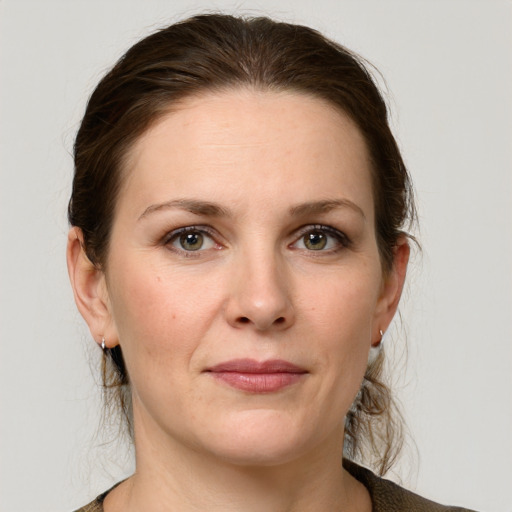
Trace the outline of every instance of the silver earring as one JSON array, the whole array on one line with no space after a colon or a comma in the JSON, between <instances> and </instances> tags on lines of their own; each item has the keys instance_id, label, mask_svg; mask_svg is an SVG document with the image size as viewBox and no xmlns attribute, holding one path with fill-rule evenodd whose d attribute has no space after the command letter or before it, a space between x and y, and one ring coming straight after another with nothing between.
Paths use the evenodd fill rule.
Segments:
<instances>
[{"instance_id":1,"label":"silver earring","mask_svg":"<svg viewBox=\"0 0 512 512\"><path fill-rule=\"evenodd\" d=\"M101 344L101 348L104 352L106 349L106 344L105 339L106 338L102 337Z\"/></svg>"},{"instance_id":2,"label":"silver earring","mask_svg":"<svg viewBox=\"0 0 512 512\"><path fill-rule=\"evenodd\" d=\"M384 335L384 333L382 330L378 330L381 337L377 344L371 346L369 351L368 358L368 365L370 365L374 363L378 356L382 348L382 343Z\"/></svg>"}]
</instances>

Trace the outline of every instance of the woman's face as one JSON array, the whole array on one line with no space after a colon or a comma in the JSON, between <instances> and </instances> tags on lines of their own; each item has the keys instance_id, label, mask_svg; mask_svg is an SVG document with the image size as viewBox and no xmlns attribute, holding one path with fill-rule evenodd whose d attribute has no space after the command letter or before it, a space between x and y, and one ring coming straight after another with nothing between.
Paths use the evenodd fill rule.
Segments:
<instances>
[{"instance_id":1,"label":"woman's face","mask_svg":"<svg viewBox=\"0 0 512 512\"><path fill-rule=\"evenodd\" d=\"M326 450L341 452L344 418L359 388L367 365L368 350L391 320L400 286L391 277L384 281L376 242L369 158L363 138L349 118L321 100L299 94L236 90L189 99L146 132L130 151L112 230L103 299L107 309L102 330L110 346L118 342L122 347L132 386L136 438L153 439L175 449L190 450L240 464L275 464Z\"/></svg>"}]
</instances>

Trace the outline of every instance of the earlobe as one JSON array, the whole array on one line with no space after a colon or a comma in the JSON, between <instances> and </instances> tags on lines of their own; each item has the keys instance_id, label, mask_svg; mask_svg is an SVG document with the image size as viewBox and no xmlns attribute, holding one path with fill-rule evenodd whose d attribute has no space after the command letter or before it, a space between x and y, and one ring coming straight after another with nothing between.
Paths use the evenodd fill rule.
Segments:
<instances>
[{"instance_id":1,"label":"earlobe","mask_svg":"<svg viewBox=\"0 0 512 512\"><path fill-rule=\"evenodd\" d=\"M403 236L398 241L394 251L393 267L384 279L381 295L377 307L375 322L375 335L371 345L378 344L382 338L379 331L386 331L394 316L398 308L404 285L410 253L410 248L407 237Z\"/></svg>"},{"instance_id":2,"label":"earlobe","mask_svg":"<svg viewBox=\"0 0 512 512\"><path fill-rule=\"evenodd\" d=\"M103 337L108 338L110 347L115 344L112 329L112 319L109 306L109 301L104 272L93 264L85 253L82 232L78 227L72 227L68 234L67 253L67 260L68 272L77 307L86 322L95 341L100 344Z\"/></svg>"}]
</instances>

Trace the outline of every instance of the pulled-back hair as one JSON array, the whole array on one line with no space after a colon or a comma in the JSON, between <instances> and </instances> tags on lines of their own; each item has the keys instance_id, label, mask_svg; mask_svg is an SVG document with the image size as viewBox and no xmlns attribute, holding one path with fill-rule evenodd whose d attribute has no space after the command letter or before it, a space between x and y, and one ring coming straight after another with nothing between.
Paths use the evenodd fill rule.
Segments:
<instances>
[{"instance_id":1,"label":"pulled-back hair","mask_svg":"<svg viewBox=\"0 0 512 512\"><path fill-rule=\"evenodd\" d=\"M265 91L294 91L325 100L342 111L354 121L364 137L371 161L376 234L384 274L392 269L394 251L407 225L415 216L409 176L388 123L388 110L375 82L361 58L312 29L303 26L277 22L267 18L246 18L216 14L196 16L163 29L143 39L130 48L98 85L89 100L74 146L75 172L68 212L70 224L82 229L86 254L97 269L107 269L110 236L118 195L123 181L124 161L130 148L145 131L183 99L206 92L247 87ZM383 351L368 367L362 386L345 422L345 456L371 466L381 475L389 469L401 446L401 419L394 405L389 387L383 381ZM116 401L127 419L131 421L130 385L120 345L106 352L103 372L106 394Z\"/></svg>"}]
</instances>

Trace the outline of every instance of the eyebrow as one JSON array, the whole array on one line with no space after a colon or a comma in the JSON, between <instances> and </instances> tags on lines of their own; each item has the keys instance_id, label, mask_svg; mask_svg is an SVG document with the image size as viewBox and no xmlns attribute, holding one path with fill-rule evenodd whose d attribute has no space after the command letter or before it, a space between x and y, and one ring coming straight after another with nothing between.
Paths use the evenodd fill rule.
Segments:
<instances>
[{"instance_id":1,"label":"eyebrow","mask_svg":"<svg viewBox=\"0 0 512 512\"><path fill-rule=\"evenodd\" d=\"M138 220L140 220L152 213L162 210L175 208L187 211L196 215L202 216L219 217L227 217L232 215L229 210L215 203L200 200L188 199L178 199L152 205L145 209L145 210L140 216Z\"/></svg>"},{"instance_id":2,"label":"eyebrow","mask_svg":"<svg viewBox=\"0 0 512 512\"><path fill-rule=\"evenodd\" d=\"M364 218L367 219L362 209L355 203L347 199L327 199L327 200L307 202L293 207L289 210L292 216L304 216L327 213L335 209L342 208L349 208Z\"/></svg>"},{"instance_id":3,"label":"eyebrow","mask_svg":"<svg viewBox=\"0 0 512 512\"><path fill-rule=\"evenodd\" d=\"M155 212L163 210L176 208L187 211L198 216L217 217L234 217L233 213L228 209L216 203L201 200L191 199L176 199L152 205L146 208L140 216L138 220L140 220ZM357 204L347 199L326 199L328 200L314 201L299 204L290 208L289 212L291 216L298 217L313 215L324 214L336 209L343 208L349 208L361 216L366 219L364 212Z\"/></svg>"}]
</instances>

